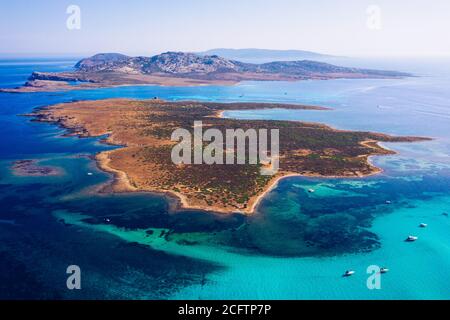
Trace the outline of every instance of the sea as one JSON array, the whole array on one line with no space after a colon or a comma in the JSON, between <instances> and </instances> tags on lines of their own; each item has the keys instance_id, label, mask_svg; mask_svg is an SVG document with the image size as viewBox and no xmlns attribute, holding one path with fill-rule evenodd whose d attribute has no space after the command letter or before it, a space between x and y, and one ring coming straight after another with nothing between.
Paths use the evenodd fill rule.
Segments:
<instances>
[{"instance_id":1,"label":"sea","mask_svg":"<svg viewBox=\"0 0 450 320\"><path fill-rule=\"evenodd\" d=\"M39 93L0 93L0 299L371 299L450 299L450 60L439 58L380 59L345 59L333 62L348 66L388 69L409 72L415 76L401 79L353 79L288 82L243 82L233 86L165 87L155 86L137 86ZM85 138L66 136L64 129L52 124L36 122L26 115L36 108L70 101L115 98L149 99L154 97L175 101L192 100L224 102L278 102L326 106L332 110L271 110L227 111L223 116L238 119L275 119L324 123L337 129L371 131L390 134L431 137L431 141L406 143L382 143L384 147L397 151L395 155L370 157L371 163L383 169L382 173L370 177L350 179L293 177L282 180L262 201L253 216L217 214L197 211L170 212L168 200L162 196L144 193L114 194L97 194L97 187L112 180L111 175L98 169L93 157L96 153L116 147L100 143L103 137ZM51 58L0 59L0 88L21 86L33 71L71 71L77 58ZM11 167L14 160L36 160L39 164L59 168L61 175L39 177L15 175ZM69 290L67 267L79 265L81 289ZM413 242L404 241L410 234L419 238ZM353 276L343 276L346 270L354 271ZM390 269L385 273L379 273L380 268Z\"/></svg>"}]
</instances>

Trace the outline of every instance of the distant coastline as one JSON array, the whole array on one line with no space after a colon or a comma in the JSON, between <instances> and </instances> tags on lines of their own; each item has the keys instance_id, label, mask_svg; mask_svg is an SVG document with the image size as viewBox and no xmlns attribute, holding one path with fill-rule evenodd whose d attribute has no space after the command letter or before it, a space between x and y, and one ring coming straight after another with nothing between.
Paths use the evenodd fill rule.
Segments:
<instances>
[{"instance_id":1,"label":"distant coastline","mask_svg":"<svg viewBox=\"0 0 450 320\"><path fill-rule=\"evenodd\" d=\"M80 60L75 66L75 72L33 72L26 83L21 87L0 89L0 92L18 93L37 92L48 92L139 85L184 86L222 85L233 85L242 81L290 81L313 80L347 79L388 78L399 78L412 76L402 72L343 67L321 62L309 60L291 61L276 61L257 64L227 59L216 55L202 55L180 52L168 52L152 57L131 57L115 53L98 54L88 58Z\"/></svg>"}]
</instances>

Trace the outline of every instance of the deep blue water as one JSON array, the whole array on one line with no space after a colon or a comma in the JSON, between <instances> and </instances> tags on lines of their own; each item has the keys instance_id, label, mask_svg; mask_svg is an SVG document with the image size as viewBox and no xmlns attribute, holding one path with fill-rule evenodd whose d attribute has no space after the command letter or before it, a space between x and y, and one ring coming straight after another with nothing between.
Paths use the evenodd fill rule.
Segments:
<instances>
[{"instance_id":1,"label":"deep blue water","mask_svg":"<svg viewBox=\"0 0 450 320\"><path fill-rule=\"evenodd\" d=\"M443 213L450 213L450 143L449 139L450 117L450 65L445 62L385 62L386 67L418 73L420 77L397 80L348 80L287 82L248 82L229 87L128 87L48 93L0 94L0 297L13 298L233 298L332 298L355 299L363 298L448 299L450 280L450 218ZM366 130L405 135L420 135L434 137L432 142L386 145L397 151L397 155L371 159L385 170L383 174L362 179L320 179L292 178L281 181L278 187L265 198L256 215L247 218L239 215L224 216L195 212L168 213L165 198L142 194L116 195L95 195L91 190L111 177L97 169L90 156L108 147L91 138L62 137L63 130L53 125L31 122L30 118L17 115L28 113L37 107L75 100L120 97L145 99L156 97L172 100L245 101L270 101L312 104L333 107L332 111L297 111L271 110L226 112L227 117L299 120L322 122L343 129ZM32 71L70 71L75 61L45 60L0 60L0 87L13 87L22 84ZM42 164L60 167L65 174L55 177L16 177L10 171L11 162L17 159L39 159ZM391 271L383 276L381 290L368 290L366 268L373 264L389 267ZM67 290L65 268L75 263L83 269L83 289L75 292ZM419 235L419 241L405 244L404 238L410 234ZM341 275L345 269L355 269L355 276L343 279ZM428 228L418 229L421 222L428 222ZM317 190L313 195L306 191L310 188Z\"/></svg>"}]
</instances>

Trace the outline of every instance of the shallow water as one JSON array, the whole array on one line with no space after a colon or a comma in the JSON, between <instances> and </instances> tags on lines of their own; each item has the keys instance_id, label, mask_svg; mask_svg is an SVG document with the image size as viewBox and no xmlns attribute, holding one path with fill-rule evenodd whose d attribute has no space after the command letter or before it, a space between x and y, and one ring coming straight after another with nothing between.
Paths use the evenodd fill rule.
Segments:
<instances>
[{"instance_id":1,"label":"shallow water","mask_svg":"<svg viewBox=\"0 0 450 320\"><path fill-rule=\"evenodd\" d=\"M12 298L193 298L209 298L392 299L448 299L450 280L450 216L442 214L450 211L450 144L449 140L450 110L449 76L424 65L421 69L429 71L422 77L397 80L344 80L295 82L247 82L233 87L127 87L54 93L0 94L0 240L0 296ZM227 117L316 121L344 129L368 130L405 135L433 136L433 141L420 143L384 144L400 153L392 156L376 157L371 160L385 171L381 175L360 179L316 179L295 177L283 180L262 202L256 215L248 218L239 215L225 216L195 212L167 213L168 203L164 198L145 194L111 195L93 195L92 189L111 178L97 169L89 156L111 147L94 140L60 136L64 131L53 125L31 122L29 118L16 116L41 106L80 99L99 99L112 97L151 98L155 96L172 100L195 99L213 101L276 101L331 106L332 111L300 111L270 110L225 112ZM49 71L70 69L71 62L2 61L0 65L0 85L11 86L25 80L30 70ZM64 175L56 177L15 177L10 170L11 161L18 159L43 159L43 164L63 168ZM65 288L65 268L71 264L79 264L83 273L83 290L74 293ZM368 290L366 268L371 265L387 266L391 272L382 275L381 290ZM344 279L341 274L348 269L356 270L356 275ZM415 243L403 242L409 234L420 236ZM427 228L417 227L422 222L429 223ZM9 270L17 270L11 278Z\"/></svg>"}]
</instances>

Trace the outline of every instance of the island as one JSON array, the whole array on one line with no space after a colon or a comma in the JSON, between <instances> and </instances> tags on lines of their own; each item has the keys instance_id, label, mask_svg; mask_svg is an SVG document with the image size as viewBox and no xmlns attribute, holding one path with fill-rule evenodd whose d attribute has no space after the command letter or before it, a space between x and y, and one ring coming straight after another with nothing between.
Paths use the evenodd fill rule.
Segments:
<instances>
[{"instance_id":1,"label":"island","mask_svg":"<svg viewBox=\"0 0 450 320\"><path fill-rule=\"evenodd\" d=\"M131 57L116 53L102 53L79 61L71 72L33 72L26 83L22 87L0 89L0 91L14 93L60 91L138 85L187 86L212 85L232 85L242 81L250 80L259 81L288 81L311 80L379 78L398 78L411 76L410 74L401 72L355 68L343 67L311 60L289 61L276 61L257 64L227 59L216 55L205 55L182 52L168 52L150 57Z\"/></svg>"},{"instance_id":2,"label":"island","mask_svg":"<svg viewBox=\"0 0 450 320\"><path fill-rule=\"evenodd\" d=\"M68 129L71 135L82 137L96 137L107 136L104 141L119 147L97 154L96 159L101 169L113 173L115 178L107 189L114 192L144 191L164 194L178 200L175 209L196 209L224 213L238 212L248 214L254 212L261 198L283 178L290 176L343 177L362 177L380 172L379 168L373 166L368 158L374 155L385 155L395 153L380 146L377 142L407 142L428 140L420 137L400 137L377 133L337 130L325 125L294 121L258 120L238 120L221 117L224 111L280 108L287 109L320 110L326 112L327 108L302 105L262 103L227 103L184 101L172 102L156 99L149 100L108 99L95 101L79 101L49 106L35 110L31 115L37 121L56 123ZM176 142L171 139L173 131L180 127L193 132L195 120L202 120L203 126L224 131L229 128L256 129L279 129L279 171L273 175L262 175L260 169L263 164L201 164L175 164L171 159L171 151Z\"/></svg>"}]
</instances>

